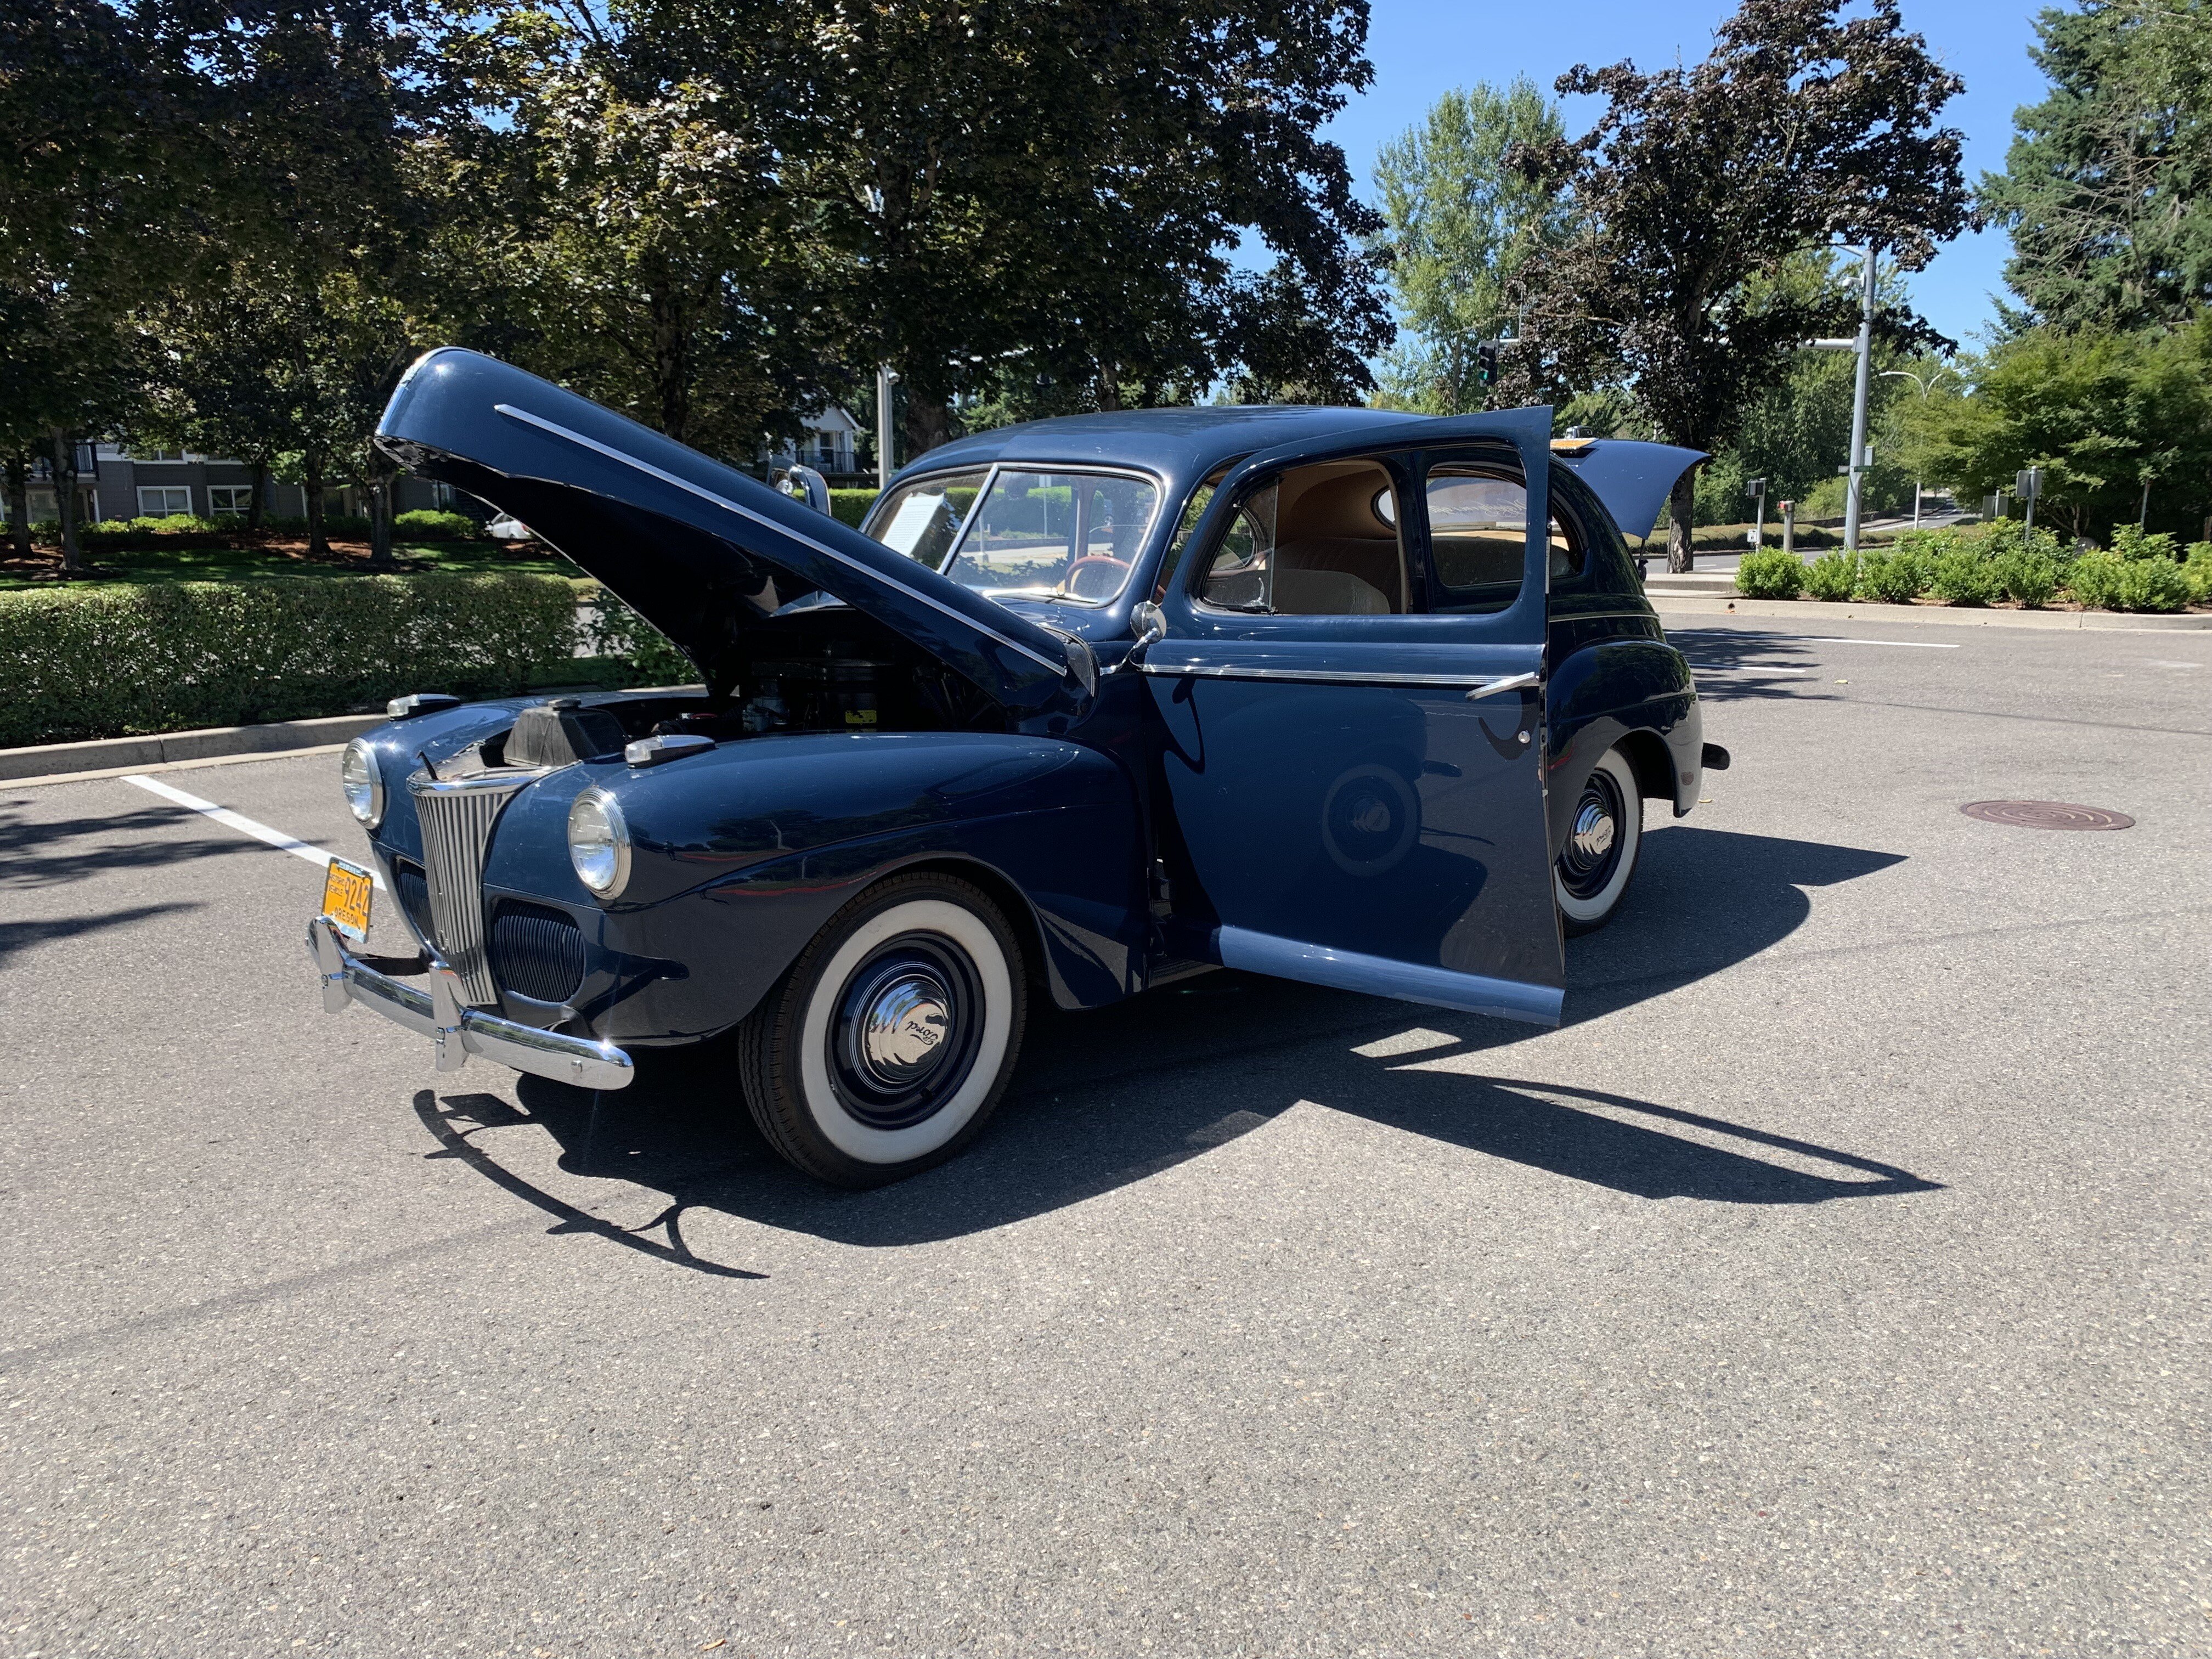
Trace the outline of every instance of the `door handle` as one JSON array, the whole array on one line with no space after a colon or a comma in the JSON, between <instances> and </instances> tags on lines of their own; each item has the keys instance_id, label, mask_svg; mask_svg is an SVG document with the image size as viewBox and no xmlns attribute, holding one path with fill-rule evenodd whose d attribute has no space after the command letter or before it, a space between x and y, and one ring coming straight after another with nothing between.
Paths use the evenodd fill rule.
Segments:
<instances>
[{"instance_id":1,"label":"door handle","mask_svg":"<svg viewBox=\"0 0 2212 1659\"><path fill-rule=\"evenodd\" d=\"M1465 699L1471 702L1499 693L1532 689L1541 684L1539 673L1532 672L1503 678L1488 682L1467 692Z\"/></svg>"}]
</instances>

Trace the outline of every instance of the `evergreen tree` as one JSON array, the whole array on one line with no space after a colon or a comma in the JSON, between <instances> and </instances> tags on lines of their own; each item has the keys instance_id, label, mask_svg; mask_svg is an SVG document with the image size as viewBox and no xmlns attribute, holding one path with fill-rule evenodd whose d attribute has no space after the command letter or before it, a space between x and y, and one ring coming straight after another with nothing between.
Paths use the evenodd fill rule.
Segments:
<instances>
[{"instance_id":1,"label":"evergreen tree","mask_svg":"<svg viewBox=\"0 0 2212 1659\"><path fill-rule=\"evenodd\" d=\"M2064 326L2131 327L2175 324L2212 299L2212 15L2208 0L2084 0L2078 10L2047 9L2038 18L2034 58L2053 83L2047 99L2019 110L2005 173L1983 179L1980 200L1992 218L2012 230L2015 251L2005 275L2033 319Z\"/></svg>"}]
</instances>

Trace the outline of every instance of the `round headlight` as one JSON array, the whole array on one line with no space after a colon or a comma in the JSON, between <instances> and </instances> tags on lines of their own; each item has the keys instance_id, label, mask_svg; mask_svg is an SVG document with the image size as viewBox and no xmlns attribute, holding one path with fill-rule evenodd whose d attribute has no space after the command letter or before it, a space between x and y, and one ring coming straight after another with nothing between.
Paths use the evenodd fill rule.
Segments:
<instances>
[{"instance_id":1,"label":"round headlight","mask_svg":"<svg viewBox=\"0 0 2212 1659\"><path fill-rule=\"evenodd\" d=\"M588 888L603 897L615 896L627 883L630 862L629 835L619 805L612 796L597 788L586 790L573 803L568 819L568 850L576 873Z\"/></svg>"},{"instance_id":2,"label":"round headlight","mask_svg":"<svg viewBox=\"0 0 2212 1659\"><path fill-rule=\"evenodd\" d=\"M350 811L364 826L374 830L380 823L385 811L386 793L375 750L362 738L356 738L345 747L341 762L342 784Z\"/></svg>"}]
</instances>

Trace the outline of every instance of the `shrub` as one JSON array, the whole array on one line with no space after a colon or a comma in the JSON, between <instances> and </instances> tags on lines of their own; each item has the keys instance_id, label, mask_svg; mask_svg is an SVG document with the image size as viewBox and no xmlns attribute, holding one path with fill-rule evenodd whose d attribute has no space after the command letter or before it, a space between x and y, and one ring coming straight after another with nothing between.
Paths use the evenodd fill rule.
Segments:
<instances>
[{"instance_id":1,"label":"shrub","mask_svg":"<svg viewBox=\"0 0 2212 1659\"><path fill-rule=\"evenodd\" d=\"M1803 580L1806 591L1815 599L1836 602L1850 599L1857 585L1857 563L1850 555L1839 550L1823 554L1805 569Z\"/></svg>"},{"instance_id":2,"label":"shrub","mask_svg":"<svg viewBox=\"0 0 2212 1659\"><path fill-rule=\"evenodd\" d=\"M2182 574L2191 603L2201 605L2212 603L2212 541L2192 543L2187 548Z\"/></svg>"},{"instance_id":3,"label":"shrub","mask_svg":"<svg viewBox=\"0 0 2212 1659\"><path fill-rule=\"evenodd\" d=\"M2111 550L2120 558L2131 562L2149 559L2174 562L2179 557L2172 535L2166 532L2146 533L2138 526L2132 525L2115 526L2111 542Z\"/></svg>"},{"instance_id":4,"label":"shrub","mask_svg":"<svg viewBox=\"0 0 2212 1659\"><path fill-rule=\"evenodd\" d=\"M216 521L185 514L161 516L142 516L126 520L101 520L80 525L80 536L86 547L108 549L194 546L221 543L225 538L225 527Z\"/></svg>"},{"instance_id":5,"label":"shrub","mask_svg":"<svg viewBox=\"0 0 2212 1659\"><path fill-rule=\"evenodd\" d=\"M1929 585L1929 573L1921 558L1908 548L1886 551L1871 551L1862 553L1855 597L1887 603L1907 604Z\"/></svg>"},{"instance_id":6,"label":"shrub","mask_svg":"<svg viewBox=\"0 0 2212 1659\"><path fill-rule=\"evenodd\" d=\"M2170 559L2152 556L2124 562L2118 574L2117 608L2129 611L2168 612L2180 610L2188 601L2191 591L2179 567Z\"/></svg>"},{"instance_id":7,"label":"shrub","mask_svg":"<svg viewBox=\"0 0 2212 1659\"><path fill-rule=\"evenodd\" d=\"M1806 569L1803 562L1793 553L1785 553L1778 549L1761 549L1746 553L1739 566L1735 580L1739 592L1752 599L1796 599L1805 585Z\"/></svg>"},{"instance_id":8,"label":"shrub","mask_svg":"<svg viewBox=\"0 0 2212 1659\"><path fill-rule=\"evenodd\" d=\"M405 539L430 541L473 539L483 534L481 525L467 515L458 512L418 509L396 514L393 524L395 536Z\"/></svg>"},{"instance_id":9,"label":"shrub","mask_svg":"<svg viewBox=\"0 0 2212 1659\"><path fill-rule=\"evenodd\" d=\"M1954 544L1937 553L1929 565L1929 587L1938 598L1953 605L1976 606L1985 605L2000 592L1995 562L1985 557L1979 550L1966 544Z\"/></svg>"},{"instance_id":10,"label":"shrub","mask_svg":"<svg viewBox=\"0 0 2212 1659\"><path fill-rule=\"evenodd\" d=\"M2005 595L2027 608L2039 608L2048 604L2061 583L2057 560L2042 552L2022 550L2002 554L1988 562L1996 587Z\"/></svg>"},{"instance_id":11,"label":"shrub","mask_svg":"<svg viewBox=\"0 0 2212 1659\"><path fill-rule=\"evenodd\" d=\"M580 626L584 647L591 656L626 663L633 684L661 685L690 684L700 678L697 668L665 635L602 587L590 601Z\"/></svg>"},{"instance_id":12,"label":"shrub","mask_svg":"<svg viewBox=\"0 0 2212 1659\"><path fill-rule=\"evenodd\" d=\"M2116 609L2120 597L2120 575L2127 562L2114 553L2092 550L2074 559L2064 574L2065 586L2077 602L2089 608Z\"/></svg>"},{"instance_id":13,"label":"shrub","mask_svg":"<svg viewBox=\"0 0 2212 1659\"><path fill-rule=\"evenodd\" d=\"M538 664L570 659L576 638L575 591L564 578L515 574L431 575L289 579L234 584L192 582L0 592L0 746L331 714L371 706L408 690L441 690L472 696L518 691Z\"/></svg>"},{"instance_id":14,"label":"shrub","mask_svg":"<svg viewBox=\"0 0 2212 1659\"><path fill-rule=\"evenodd\" d=\"M830 491L832 515L841 522L855 528L860 526L879 492L871 489L833 489Z\"/></svg>"}]
</instances>

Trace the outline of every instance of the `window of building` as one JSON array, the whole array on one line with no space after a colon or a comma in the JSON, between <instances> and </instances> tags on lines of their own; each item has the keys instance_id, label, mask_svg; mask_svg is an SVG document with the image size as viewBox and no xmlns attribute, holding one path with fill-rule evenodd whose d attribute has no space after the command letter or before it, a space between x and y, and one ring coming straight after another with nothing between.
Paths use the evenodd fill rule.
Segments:
<instances>
[{"instance_id":1,"label":"window of building","mask_svg":"<svg viewBox=\"0 0 2212 1659\"><path fill-rule=\"evenodd\" d=\"M252 507L252 487L248 485L210 485L208 489L210 514L218 517L244 517L249 514Z\"/></svg>"},{"instance_id":2,"label":"window of building","mask_svg":"<svg viewBox=\"0 0 2212 1659\"><path fill-rule=\"evenodd\" d=\"M138 513L142 516L157 517L192 512L191 491L187 486L139 486L137 489Z\"/></svg>"}]
</instances>

